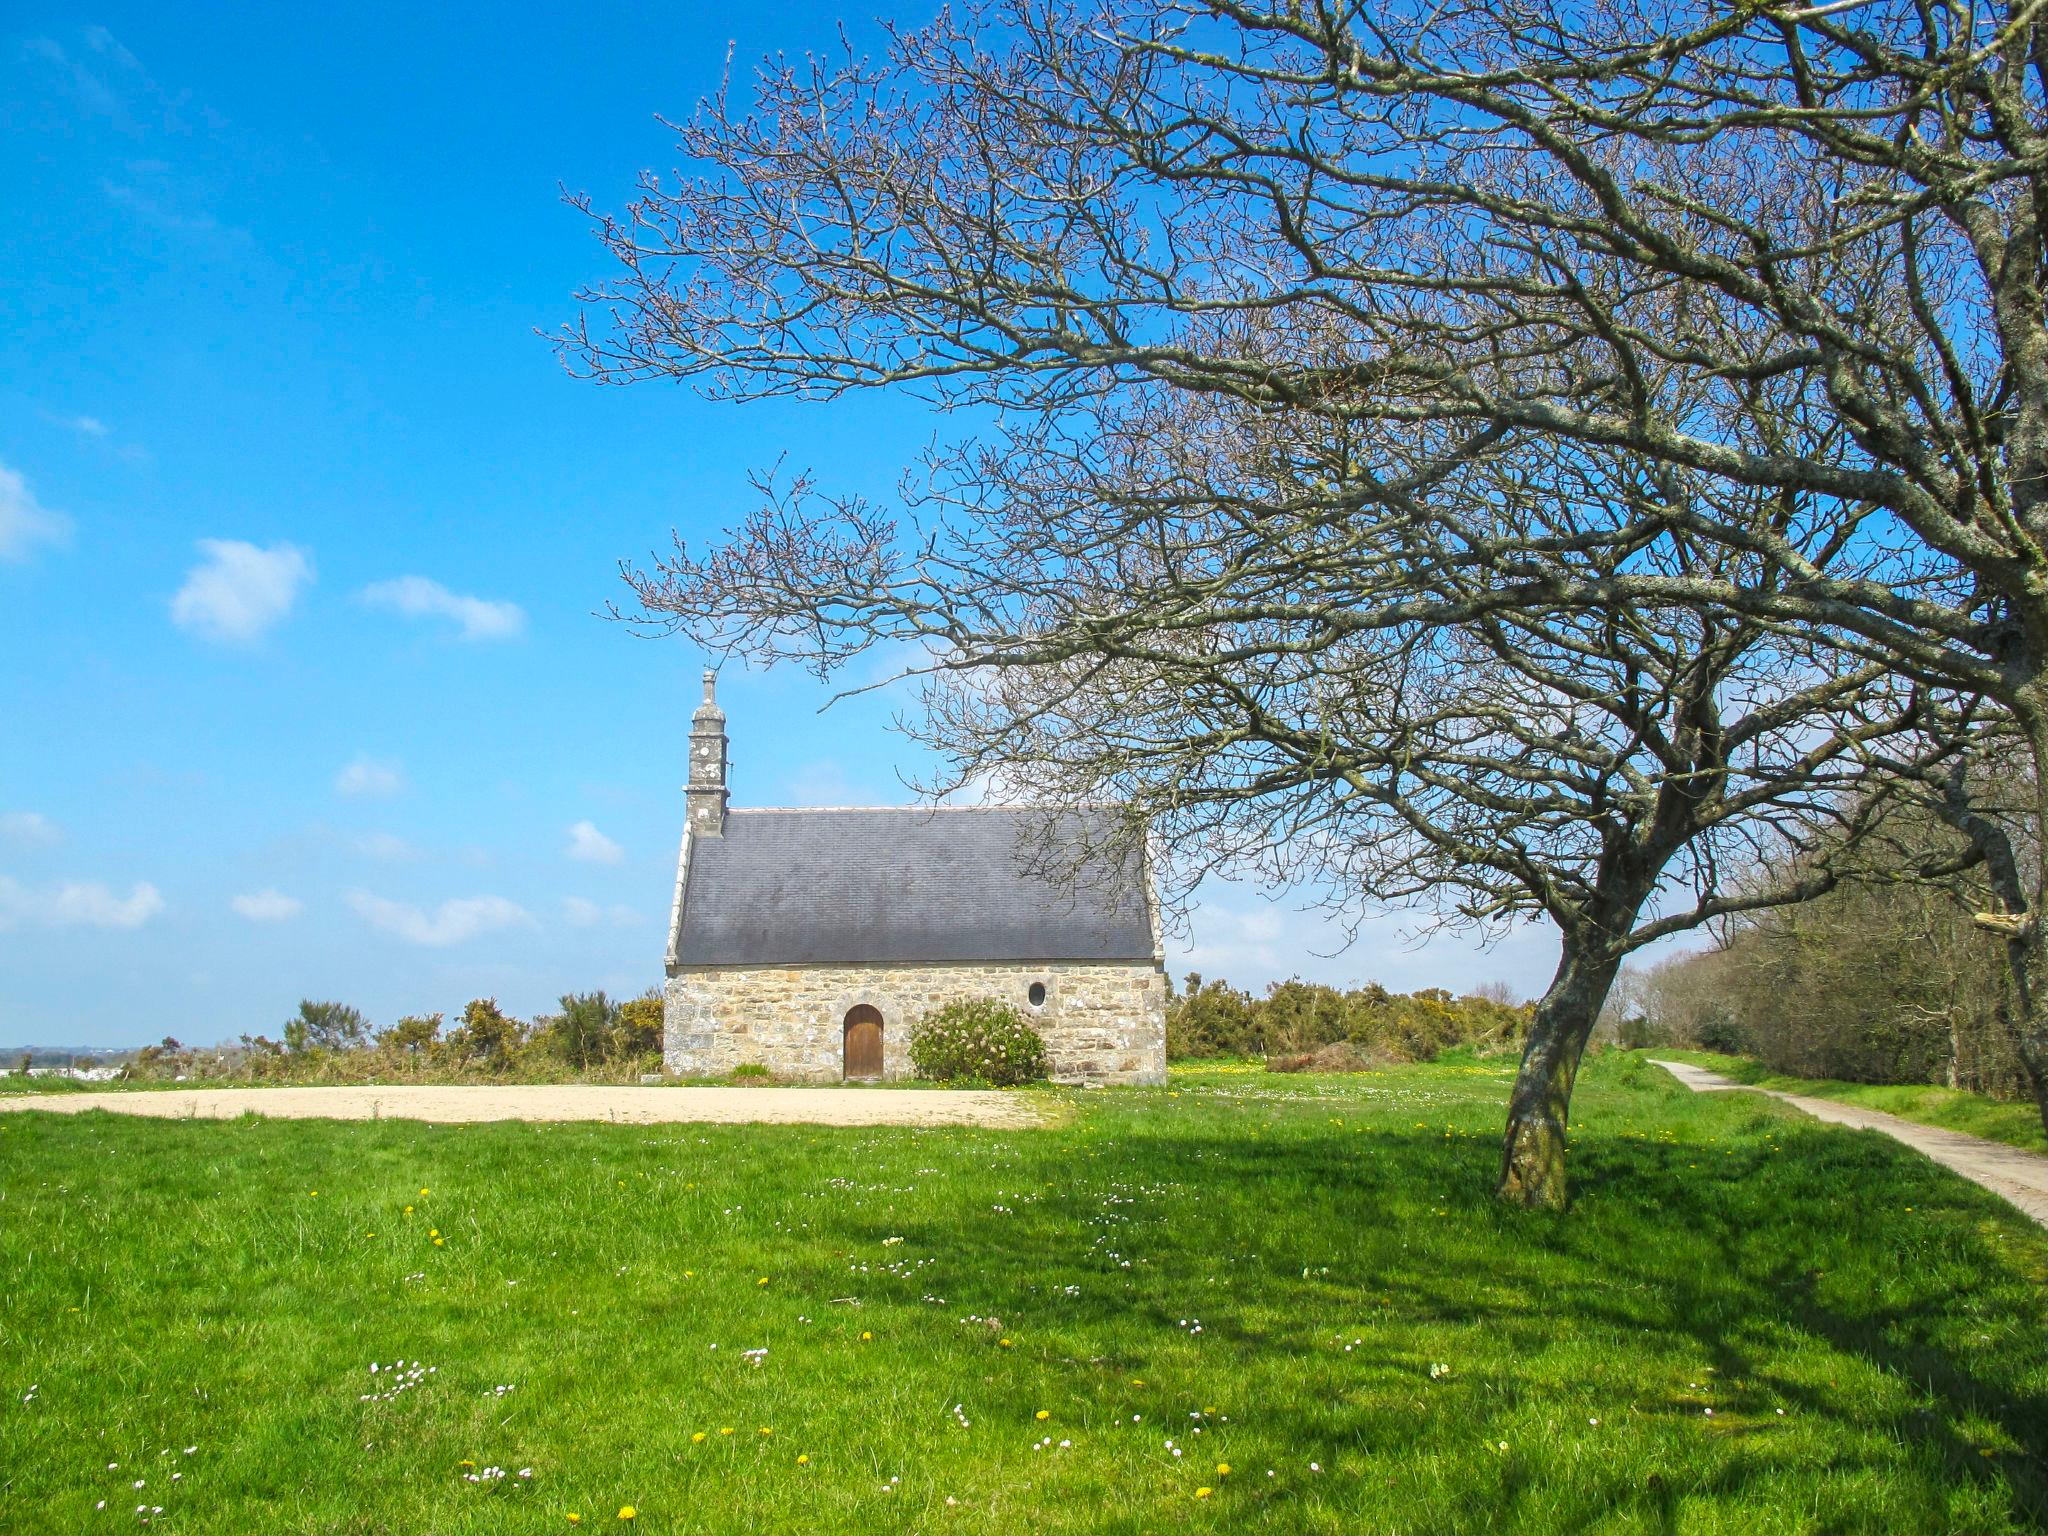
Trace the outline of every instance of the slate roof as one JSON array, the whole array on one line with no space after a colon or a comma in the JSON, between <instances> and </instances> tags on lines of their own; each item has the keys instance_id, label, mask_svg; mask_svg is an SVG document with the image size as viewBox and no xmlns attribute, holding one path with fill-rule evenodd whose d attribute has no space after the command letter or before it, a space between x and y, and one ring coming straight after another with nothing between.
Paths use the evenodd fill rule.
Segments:
<instances>
[{"instance_id":1,"label":"slate roof","mask_svg":"<svg viewBox=\"0 0 2048 1536\"><path fill-rule=\"evenodd\" d=\"M1118 866L1107 853L1092 853L1073 882L1053 872L1106 841L1110 812L1060 812L1047 845L1045 813L1013 808L735 810L728 813L722 836L690 838L670 964L739 966L843 962L879 964L928 962L1153 960L1155 954L1151 907L1139 858Z\"/></svg>"}]
</instances>

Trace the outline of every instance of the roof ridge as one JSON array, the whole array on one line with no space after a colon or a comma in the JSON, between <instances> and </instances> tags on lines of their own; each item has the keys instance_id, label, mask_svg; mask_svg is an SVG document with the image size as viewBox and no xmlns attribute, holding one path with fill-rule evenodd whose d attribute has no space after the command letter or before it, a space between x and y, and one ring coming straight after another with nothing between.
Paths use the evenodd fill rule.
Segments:
<instances>
[{"instance_id":1,"label":"roof ridge","mask_svg":"<svg viewBox=\"0 0 2048 1536\"><path fill-rule=\"evenodd\" d=\"M1112 802L1086 802L1081 804L1053 806L1024 804L848 806L760 807L733 807L728 812L728 816L749 815L828 814L858 812L893 812L923 814L950 812L1044 811L1114 809L1119 808Z\"/></svg>"}]
</instances>

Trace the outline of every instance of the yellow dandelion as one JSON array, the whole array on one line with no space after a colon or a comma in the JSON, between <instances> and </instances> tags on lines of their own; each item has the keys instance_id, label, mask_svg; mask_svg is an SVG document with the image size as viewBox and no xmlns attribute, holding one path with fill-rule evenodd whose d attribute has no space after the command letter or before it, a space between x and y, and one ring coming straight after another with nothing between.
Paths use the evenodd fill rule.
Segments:
<instances>
[{"instance_id":1,"label":"yellow dandelion","mask_svg":"<svg viewBox=\"0 0 2048 1536\"><path fill-rule=\"evenodd\" d=\"M730 1436L734 1434L734 1429L730 1427L722 1427L719 1432L721 1436Z\"/></svg>"},{"instance_id":2,"label":"yellow dandelion","mask_svg":"<svg viewBox=\"0 0 2048 1536\"><path fill-rule=\"evenodd\" d=\"M764 1276L757 1279L757 1286L765 1286L770 1283L769 1277Z\"/></svg>"},{"instance_id":3,"label":"yellow dandelion","mask_svg":"<svg viewBox=\"0 0 2048 1536\"><path fill-rule=\"evenodd\" d=\"M762 1436L770 1436L773 1432L770 1427L763 1426L759 1428L758 1433Z\"/></svg>"},{"instance_id":4,"label":"yellow dandelion","mask_svg":"<svg viewBox=\"0 0 2048 1536\"><path fill-rule=\"evenodd\" d=\"M1210 1487L1204 1486L1198 1488L1195 1492L1194 1497L1198 1499L1206 1499L1210 1497L1213 1491Z\"/></svg>"},{"instance_id":5,"label":"yellow dandelion","mask_svg":"<svg viewBox=\"0 0 2048 1536\"><path fill-rule=\"evenodd\" d=\"M428 1195L430 1191L427 1187L422 1187L419 1191L419 1195L423 1197Z\"/></svg>"},{"instance_id":6,"label":"yellow dandelion","mask_svg":"<svg viewBox=\"0 0 2048 1536\"><path fill-rule=\"evenodd\" d=\"M799 1454L796 1458L796 1464L801 1466L810 1464L810 1457L806 1454Z\"/></svg>"},{"instance_id":7,"label":"yellow dandelion","mask_svg":"<svg viewBox=\"0 0 2048 1536\"><path fill-rule=\"evenodd\" d=\"M860 1336L862 1341L871 1341L873 1337L872 1331L863 1331Z\"/></svg>"},{"instance_id":8,"label":"yellow dandelion","mask_svg":"<svg viewBox=\"0 0 2048 1536\"><path fill-rule=\"evenodd\" d=\"M474 1468L477 1464L472 1460L465 1459L458 1463L461 1466L467 1468Z\"/></svg>"},{"instance_id":9,"label":"yellow dandelion","mask_svg":"<svg viewBox=\"0 0 2048 1536\"><path fill-rule=\"evenodd\" d=\"M403 1208L403 1214L409 1216L415 1213L415 1206L408 1204Z\"/></svg>"},{"instance_id":10,"label":"yellow dandelion","mask_svg":"<svg viewBox=\"0 0 2048 1536\"><path fill-rule=\"evenodd\" d=\"M623 1505L618 1512L618 1519L622 1521L630 1521L636 1519L637 1511L633 1505Z\"/></svg>"},{"instance_id":11,"label":"yellow dandelion","mask_svg":"<svg viewBox=\"0 0 2048 1536\"><path fill-rule=\"evenodd\" d=\"M310 1197L318 1197L319 1191L313 1190L308 1192Z\"/></svg>"},{"instance_id":12,"label":"yellow dandelion","mask_svg":"<svg viewBox=\"0 0 2048 1536\"><path fill-rule=\"evenodd\" d=\"M1227 1462L1217 1463L1216 1470L1216 1474L1220 1477L1228 1476L1233 1470Z\"/></svg>"},{"instance_id":13,"label":"yellow dandelion","mask_svg":"<svg viewBox=\"0 0 2048 1536\"><path fill-rule=\"evenodd\" d=\"M440 1235L437 1228L430 1228L429 1237L437 1237Z\"/></svg>"},{"instance_id":14,"label":"yellow dandelion","mask_svg":"<svg viewBox=\"0 0 2048 1536\"><path fill-rule=\"evenodd\" d=\"M999 1341L1000 1347L1007 1348L1013 1347L1013 1341L1008 1338L1004 1338Z\"/></svg>"},{"instance_id":15,"label":"yellow dandelion","mask_svg":"<svg viewBox=\"0 0 2048 1536\"><path fill-rule=\"evenodd\" d=\"M1035 1417L1037 1420L1042 1421L1049 1419L1050 1415L1048 1410L1041 1409L1036 1412Z\"/></svg>"},{"instance_id":16,"label":"yellow dandelion","mask_svg":"<svg viewBox=\"0 0 2048 1536\"><path fill-rule=\"evenodd\" d=\"M700 1431L692 1434L692 1443L703 1443L707 1437L705 1433Z\"/></svg>"},{"instance_id":17,"label":"yellow dandelion","mask_svg":"<svg viewBox=\"0 0 2048 1536\"><path fill-rule=\"evenodd\" d=\"M581 1521L580 1513L570 1512L566 1516L567 1522L572 1525L579 1525Z\"/></svg>"},{"instance_id":18,"label":"yellow dandelion","mask_svg":"<svg viewBox=\"0 0 2048 1536\"><path fill-rule=\"evenodd\" d=\"M437 1237L433 1239L433 1246L445 1246L445 1239Z\"/></svg>"}]
</instances>

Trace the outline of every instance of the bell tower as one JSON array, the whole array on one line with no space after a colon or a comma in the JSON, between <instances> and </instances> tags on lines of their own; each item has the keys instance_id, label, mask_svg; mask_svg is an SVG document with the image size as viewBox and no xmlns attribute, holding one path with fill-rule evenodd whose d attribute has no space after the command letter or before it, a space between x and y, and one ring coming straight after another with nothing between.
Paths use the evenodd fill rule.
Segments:
<instances>
[{"instance_id":1,"label":"bell tower","mask_svg":"<svg viewBox=\"0 0 2048 1536\"><path fill-rule=\"evenodd\" d=\"M726 717L715 701L716 672L708 669L703 672L703 700L693 715L689 743L689 762L686 795L689 832L696 837L719 837L723 834L728 798Z\"/></svg>"}]
</instances>

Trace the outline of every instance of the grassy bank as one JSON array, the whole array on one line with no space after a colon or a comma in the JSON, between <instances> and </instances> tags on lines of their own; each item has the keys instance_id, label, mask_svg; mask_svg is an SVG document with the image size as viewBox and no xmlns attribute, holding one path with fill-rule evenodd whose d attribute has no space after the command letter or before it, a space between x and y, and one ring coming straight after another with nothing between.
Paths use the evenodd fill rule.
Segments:
<instances>
[{"instance_id":1,"label":"grassy bank","mask_svg":"<svg viewBox=\"0 0 2048 1536\"><path fill-rule=\"evenodd\" d=\"M1189 1068L1163 1090L1074 1093L1068 1123L1045 1131L188 1122L26 1114L0 1119L0 1530L127 1530L138 1506L164 1532L474 1532L641 1531L1759 1532L2035 1529L2048 1513L2048 1238L1991 1197L1899 1147L1810 1125L1753 1098L1689 1095L1637 1059L1590 1062L1575 1107L1576 1209L1564 1218L1507 1212L1489 1194L1510 1063L1462 1059L1346 1080Z\"/></svg>"},{"instance_id":2,"label":"grassy bank","mask_svg":"<svg viewBox=\"0 0 2048 1536\"><path fill-rule=\"evenodd\" d=\"M1746 1084L1846 1103L2040 1152L2048 1152L2040 1117L2033 1104L2008 1102L1931 1085L1881 1085L1792 1077L1774 1073L1753 1059L1713 1052L1659 1047L1641 1054L1692 1063Z\"/></svg>"}]
</instances>

